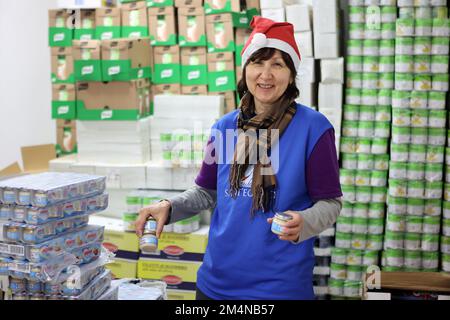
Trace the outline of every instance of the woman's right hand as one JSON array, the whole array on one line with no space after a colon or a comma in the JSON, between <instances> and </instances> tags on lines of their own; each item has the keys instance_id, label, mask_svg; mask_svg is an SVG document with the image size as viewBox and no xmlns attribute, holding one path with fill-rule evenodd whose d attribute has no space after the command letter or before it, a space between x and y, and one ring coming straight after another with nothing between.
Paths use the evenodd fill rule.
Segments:
<instances>
[{"instance_id":1,"label":"woman's right hand","mask_svg":"<svg viewBox=\"0 0 450 320\"><path fill-rule=\"evenodd\" d=\"M138 237L142 237L144 230L145 225L149 217L153 217L156 220L157 224L156 236L159 239L164 227L164 226L168 219L171 208L171 205L169 201L165 200L158 203L153 204L140 210L138 219L137 220L135 226L136 233Z\"/></svg>"}]
</instances>

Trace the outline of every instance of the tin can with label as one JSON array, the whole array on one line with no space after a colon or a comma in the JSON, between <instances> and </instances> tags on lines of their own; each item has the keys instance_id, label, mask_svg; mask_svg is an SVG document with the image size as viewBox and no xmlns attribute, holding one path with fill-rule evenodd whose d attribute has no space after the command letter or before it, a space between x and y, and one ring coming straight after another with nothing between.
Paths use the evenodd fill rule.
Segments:
<instances>
[{"instance_id":1,"label":"tin can with label","mask_svg":"<svg viewBox=\"0 0 450 320\"><path fill-rule=\"evenodd\" d=\"M340 181L341 185L346 185L351 186L355 184L355 171L353 170L344 169L340 169Z\"/></svg>"},{"instance_id":2,"label":"tin can with label","mask_svg":"<svg viewBox=\"0 0 450 320\"><path fill-rule=\"evenodd\" d=\"M425 164L423 163L411 162L407 164L407 179L410 180L424 180L425 176ZM411 150L410 149L410 154L412 154Z\"/></svg>"},{"instance_id":3,"label":"tin can with label","mask_svg":"<svg viewBox=\"0 0 450 320\"><path fill-rule=\"evenodd\" d=\"M421 234L417 233L405 233L404 238L404 242L405 250L407 250L416 251L421 250Z\"/></svg>"},{"instance_id":4,"label":"tin can with label","mask_svg":"<svg viewBox=\"0 0 450 320\"><path fill-rule=\"evenodd\" d=\"M371 153L375 155L382 154L386 154L388 150L388 139L384 138L373 138L372 141L371 149Z\"/></svg>"},{"instance_id":5,"label":"tin can with label","mask_svg":"<svg viewBox=\"0 0 450 320\"><path fill-rule=\"evenodd\" d=\"M426 161L428 163L443 163L444 161L444 151L445 147L443 146L427 146L427 150Z\"/></svg>"},{"instance_id":6,"label":"tin can with label","mask_svg":"<svg viewBox=\"0 0 450 320\"><path fill-rule=\"evenodd\" d=\"M411 114L410 110L401 108L393 108L392 111L392 122L394 126L399 127L409 127L411 124Z\"/></svg>"},{"instance_id":7,"label":"tin can with label","mask_svg":"<svg viewBox=\"0 0 450 320\"><path fill-rule=\"evenodd\" d=\"M406 36L410 36L410 37L414 36L414 19L408 18L400 18L396 20L396 35L401 37Z\"/></svg>"},{"instance_id":8,"label":"tin can with label","mask_svg":"<svg viewBox=\"0 0 450 320\"><path fill-rule=\"evenodd\" d=\"M384 40L380 40L380 56L392 57L395 56L395 40L393 39L382 39Z\"/></svg>"},{"instance_id":9,"label":"tin can with label","mask_svg":"<svg viewBox=\"0 0 450 320\"><path fill-rule=\"evenodd\" d=\"M432 35L432 30L433 22L431 18L425 19L416 17L415 24L415 35L418 36L424 36L431 37Z\"/></svg>"},{"instance_id":10,"label":"tin can with label","mask_svg":"<svg viewBox=\"0 0 450 320\"><path fill-rule=\"evenodd\" d=\"M406 212L408 216L421 216L424 214L425 206L425 200L420 198L408 198L407 201L407 210ZM410 232L414 232L412 231L407 231Z\"/></svg>"},{"instance_id":11,"label":"tin can with label","mask_svg":"<svg viewBox=\"0 0 450 320\"><path fill-rule=\"evenodd\" d=\"M353 249L360 250L364 250L366 247L367 239L367 235L365 234L353 234L352 237L352 241L351 248Z\"/></svg>"},{"instance_id":12,"label":"tin can with label","mask_svg":"<svg viewBox=\"0 0 450 320\"><path fill-rule=\"evenodd\" d=\"M368 234L371 235L382 235L384 230L384 219L382 218L380 219L368 219Z\"/></svg>"},{"instance_id":13,"label":"tin can with label","mask_svg":"<svg viewBox=\"0 0 450 320\"><path fill-rule=\"evenodd\" d=\"M349 88L347 89L346 90L346 103L350 105L354 105L356 106L361 104L361 89L353 89Z\"/></svg>"},{"instance_id":14,"label":"tin can with label","mask_svg":"<svg viewBox=\"0 0 450 320\"><path fill-rule=\"evenodd\" d=\"M419 91L427 91L431 90L432 86L432 79L430 75L420 75L416 74L414 77L414 90Z\"/></svg>"},{"instance_id":15,"label":"tin can with label","mask_svg":"<svg viewBox=\"0 0 450 320\"><path fill-rule=\"evenodd\" d=\"M9 283L9 288L10 288L12 293L16 294L18 293L22 293L26 292L27 287L27 283L26 279L20 279L11 277Z\"/></svg>"},{"instance_id":16,"label":"tin can with label","mask_svg":"<svg viewBox=\"0 0 450 320\"><path fill-rule=\"evenodd\" d=\"M382 73L391 73L395 71L395 58L392 56L382 56L384 57L380 57L379 64L379 71Z\"/></svg>"},{"instance_id":17,"label":"tin can with label","mask_svg":"<svg viewBox=\"0 0 450 320\"><path fill-rule=\"evenodd\" d=\"M336 231L340 233L351 233L352 231L352 218L348 217L339 216L337 219L336 224Z\"/></svg>"},{"instance_id":18,"label":"tin can with label","mask_svg":"<svg viewBox=\"0 0 450 320\"><path fill-rule=\"evenodd\" d=\"M395 39L396 35L396 23L382 23L381 26L381 39L388 40Z\"/></svg>"},{"instance_id":19,"label":"tin can with label","mask_svg":"<svg viewBox=\"0 0 450 320\"><path fill-rule=\"evenodd\" d=\"M404 247L404 234L400 232L398 232L386 231L385 236L385 248L388 249L403 249Z\"/></svg>"},{"instance_id":20,"label":"tin can with label","mask_svg":"<svg viewBox=\"0 0 450 320\"><path fill-rule=\"evenodd\" d=\"M350 23L349 26L349 39L356 40L363 40L365 37L364 23Z\"/></svg>"},{"instance_id":21,"label":"tin can with label","mask_svg":"<svg viewBox=\"0 0 450 320\"><path fill-rule=\"evenodd\" d=\"M272 227L271 228L272 232L278 235L282 235L284 234L282 230L285 224L289 221L293 219L294 218L290 215L282 213L276 213L272 223Z\"/></svg>"},{"instance_id":22,"label":"tin can with label","mask_svg":"<svg viewBox=\"0 0 450 320\"><path fill-rule=\"evenodd\" d=\"M411 144L415 144L424 145L428 143L428 132L427 128L411 128L411 136L410 140Z\"/></svg>"},{"instance_id":23,"label":"tin can with label","mask_svg":"<svg viewBox=\"0 0 450 320\"><path fill-rule=\"evenodd\" d=\"M389 249L384 252L385 256L385 265L391 267L404 267L404 251L402 250Z\"/></svg>"},{"instance_id":24,"label":"tin can with label","mask_svg":"<svg viewBox=\"0 0 450 320\"><path fill-rule=\"evenodd\" d=\"M450 47L450 41L448 37L433 37L432 39L432 43L431 54L434 55L448 55L450 51L449 49Z\"/></svg>"},{"instance_id":25,"label":"tin can with label","mask_svg":"<svg viewBox=\"0 0 450 320\"><path fill-rule=\"evenodd\" d=\"M422 266L425 271L437 271L439 264L439 253L437 252L423 252L422 255Z\"/></svg>"},{"instance_id":26,"label":"tin can with label","mask_svg":"<svg viewBox=\"0 0 450 320\"><path fill-rule=\"evenodd\" d=\"M434 182L426 182L425 191L425 198L428 199L438 199L442 198L442 185L443 185L442 181L438 181ZM445 195L444 198L445 200Z\"/></svg>"},{"instance_id":27,"label":"tin can with label","mask_svg":"<svg viewBox=\"0 0 450 320\"><path fill-rule=\"evenodd\" d=\"M414 8L410 5L404 6L406 5L400 6L399 4L399 18L403 18L414 19L415 17L415 12Z\"/></svg>"},{"instance_id":28,"label":"tin can with label","mask_svg":"<svg viewBox=\"0 0 450 320\"><path fill-rule=\"evenodd\" d=\"M414 40L414 55L429 55L431 52L432 38L430 37L415 37Z\"/></svg>"},{"instance_id":29,"label":"tin can with label","mask_svg":"<svg viewBox=\"0 0 450 320\"><path fill-rule=\"evenodd\" d=\"M397 162L391 161L389 167L390 169L389 174L389 178L392 179L406 179L407 175L407 163L401 162Z\"/></svg>"},{"instance_id":30,"label":"tin can with label","mask_svg":"<svg viewBox=\"0 0 450 320\"><path fill-rule=\"evenodd\" d=\"M372 121L359 121L358 124L358 129L357 136L359 137L366 138L370 138L374 136L374 122Z\"/></svg>"},{"instance_id":31,"label":"tin can with label","mask_svg":"<svg viewBox=\"0 0 450 320\"><path fill-rule=\"evenodd\" d=\"M407 125L397 126L399 125L394 124L392 127L392 142L399 145L406 144L410 143L411 139L411 129L409 124ZM410 123L410 117L408 116L412 113L408 110L405 110L407 111L403 113L399 113L395 115L396 119L395 121L399 124L404 123ZM398 110L402 110L404 109L400 109Z\"/></svg>"},{"instance_id":32,"label":"tin can with label","mask_svg":"<svg viewBox=\"0 0 450 320\"><path fill-rule=\"evenodd\" d=\"M391 213L399 215L405 215L407 212L407 199L405 198L401 198L393 197L389 196L388 201L388 211Z\"/></svg>"},{"instance_id":33,"label":"tin can with label","mask_svg":"<svg viewBox=\"0 0 450 320\"><path fill-rule=\"evenodd\" d=\"M411 94L410 92L395 90L392 93L392 107L395 108L410 108L410 102Z\"/></svg>"},{"instance_id":34,"label":"tin can with label","mask_svg":"<svg viewBox=\"0 0 450 320\"><path fill-rule=\"evenodd\" d=\"M432 77L432 90L442 92L448 92L449 90L449 75L447 74L434 74Z\"/></svg>"},{"instance_id":35,"label":"tin can with label","mask_svg":"<svg viewBox=\"0 0 450 320\"><path fill-rule=\"evenodd\" d=\"M347 104L342 108L344 109L343 114L343 119L347 121L358 121L359 119L359 113L360 107L356 105L351 105Z\"/></svg>"},{"instance_id":36,"label":"tin can with label","mask_svg":"<svg viewBox=\"0 0 450 320\"><path fill-rule=\"evenodd\" d=\"M336 237L335 244L337 248L348 249L351 247L351 235L350 233L346 233L336 232Z\"/></svg>"},{"instance_id":37,"label":"tin can with label","mask_svg":"<svg viewBox=\"0 0 450 320\"><path fill-rule=\"evenodd\" d=\"M429 56L415 56L414 59L414 72L417 74L429 74L431 71L431 57Z\"/></svg>"},{"instance_id":38,"label":"tin can with label","mask_svg":"<svg viewBox=\"0 0 450 320\"><path fill-rule=\"evenodd\" d=\"M374 187L383 187L387 185L387 178L388 172L386 171L372 171L371 174L371 186Z\"/></svg>"},{"instance_id":39,"label":"tin can with label","mask_svg":"<svg viewBox=\"0 0 450 320\"><path fill-rule=\"evenodd\" d=\"M362 89L362 73L354 72L348 72L347 74L347 78L346 87L349 89ZM357 104L349 101L347 101L347 103L355 104Z\"/></svg>"},{"instance_id":40,"label":"tin can with label","mask_svg":"<svg viewBox=\"0 0 450 320\"><path fill-rule=\"evenodd\" d=\"M373 160L374 158L374 169L377 170L388 170L389 164L389 155L374 155Z\"/></svg>"},{"instance_id":41,"label":"tin can with label","mask_svg":"<svg viewBox=\"0 0 450 320\"><path fill-rule=\"evenodd\" d=\"M349 250L347 254L347 265L352 266L362 265L363 253L363 251L359 250Z\"/></svg>"},{"instance_id":42,"label":"tin can with label","mask_svg":"<svg viewBox=\"0 0 450 320\"><path fill-rule=\"evenodd\" d=\"M440 216L442 211L442 200L440 199L427 199L426 201L425 199L425 204L423 213L426 215L431 216Z\"/></svg>"},{"instance_id":43,"label":"tin can with label","mask_svg":"<svg viewBox=\"0 0 450 320\"><path fill-rule=\"evenodd\" d=\"M376 107L377 111L380 107L386 108L384 107L391 107L392 103L392 90L388 89L383 89L378 91L378 99L377 104L379 105ZM389 121L387 120L381 120L384 121Z\"/></svg>"},{"instance_id":44,"label":"tin can with label","mask_svg":"<svg viewBox=\"0 0 450 320\"><path fill-rule=\"evenodd\" d=\"M411 233L421 233L422 231L422 224L423 218L419 216L407 216L406 219L406 232Z\"/></svg>"},{"instance_id":45,"label":"tin can with label","mask_svg":"<svg viewBox=\"0 0 450 320\"><path fill-rule=\"evenodd\" d=\"M346 266L345 265L333 264L333 262L330 266L330 276L333 280L337 279L338 280L345 280L347 275L346 268Z\"/></svg>"},{"instance_id":46,"label":"tin can with label","mask_svg":"<svg viewBox=\"0 0 450 320\"><path fill-rule=\"evenodd\" d=\"M357 140L356 138L355 151L357 153L371 153L373 154L372 150L373 144L373 140L369 138L358 138ZM377 143L376 140L375 143Z\"/></svg>"},{"instance_id":47,"label":"tin can with label","mask_svg":"<svg viewBox=\"0 0 450 320\"><path fill-rule=\"evenodd\" d=\"M409 159L416 161L414 162L417 163L425 163L426 159L427 147L426 145L410 145L409 150Z\"/></svg>"},{"instance_id":48,"label":"tin can with label","mask_svg":"<svg viewBox=\"0 0 450 320\"><path fill-rule=\"evenodd\" d=\"M430 126L428 130L428 141L427 141L429 145L440 146L444 146L446 141L446 131L445 126L443 127L436 127L434 128ZM431 117L431 113L434 110L430 111L430 115ZM431 120L431 118L429 118L429 123Z\"/></svg>"},{"instance_id":49,"label":"tin can with label","mask_svg":"<svg viewBox=\"0 0 450 320\"><path fill-rule=\"evenodd\" d=\"M423 198L425 193L425 182L423 181L408 181L407 186L407 193L409 198Z\"/></svg>"},{"instance_id":50,"label":"tin can with label","mask_svg":"<svg viewBox=\"0 0 450 320\"><path fill-rule=\"evenodd\" d=\"M395 41L395 55L402 56L404 56L413 55L414 49L414 38L412 37L397 37Z\"/></svg>"},{"instance_id":51,"label":"tin can with label","mask_svg":"<svg viewBox=\"0 0 450 320\"><path fill-rule=\"evenodd\" d=\"M342 156L342 167L345 169L354 170L358 168L358 155L356 154L343 153Z\"/></svg>"},{"instance_id":52,"label":"tin can with label","mask_svg":"<svg viewBox=\"0 0 450 320\"><path fill-rule=\"evenodd\" d=\"M349 57L358 56L362 56L362 46L363 48L362 40L349 39L347 43L347 53Z\"/></svg>"},{"instance_id":53,"label":"tin can with label","mask_svg":"<svg viewBox=\"0 0 450 320\"><path fill-rule=\"evenodd\" d=\"M355 199L357 202L366 203L370 203L370 202L372 198L372 190L370 186L359 186L354 190L356 190Z\"/></svg>"},{"instance_id":54,"label":"tin can with label","mask_svg":"<svg viewBox=\"0 0 450 320\"><path fill-rule=\"evenodd\" d=\"M435 37L449 37L450 33L448 19L443 19L436 18L432 19L432 36Z\"/></svg>"},{"instance_id":55,"label":"tin can with label","mask_svg":"<svg viewBox=\"0 0 450 320\"><path fill-rule=\"evenodd\" d=\"M431 252L437 252L439 248L439 235L437 234L428 234L424 233L421 237L421 249L422 251Z\"/></svg>"},{"instance_id":56,"label":"tin can with label","mask_svg":"<svg viewBox=\"0 0 450 320\"><path fill-rule=\"evenodd\" d=\"M366 251L364 257L363 264L366 265L365 258L367 253L370 252L376 252L376 259L378 262L378 252L376 251L382 250L383 244L383 236L382 234L374 235L369 234L367 237L367 242L366 246L368 250L377 250L375 251Z\"/></svg>"},{"instance_id":57,"label":"tin can with label","mask_svg":"<svg viewBox=\"0 0 450 320\"><path fill-rule=\"evenodd\" d=\"M437 92L431 91L433 92L429 92L428 103L428 107L429 109L440 110L445 109L445 103L446 99L445 94L444 92Z\"/></svg>"},{"instance_id":58,"label":"tin can with label","mask_svg":"<svg viewBox=\"0 0 450 320\"><path fill-rule=\"evenodd\" d=\"M342 209L340 213L340 216L343 217L351 218L353 215L353 204L349 202L345 201L343 203Z\"/></svg>"},{"instance_id":59,"label":"tin can with label","mask_svg":"<svg viewBox=\"0 0 450 320\"><path fill-rule=\"evenodd\" d=\"M405 91L409 91L413 90L414 84L414 79L413 74L409 73L396 73L395 76L395 90Z\"/></svg>"},{"instance_id":60,"label":"tin can with label","mask_svg":"<svg viewBox=\"0 0 450 320\"><path fill-rule=\"evenodd\" d=\"M405 251L404 262L405 267L410 268L415 268L419 269L422 267L422 263L421 252L419 251Z\"/></svg>"},{"instance_id":61,"label":"tin can with label","mask_svg":"<svg viewBox=\"0 0 450 320\"><path fill-rule=\"evenodd\" d=\"M391 120L391 108L390 106L386 106L380 105L375 107L375 121L378 122L390 122Z\"/></svg>"},{"instance_id":62,"label":"tin can with label","mask_svg":"<svg viewBox=\"0 0 450 320\"><path fill-rule=\"evenodd\" d=\"M371 189L372 194L371 201L373 203L386 203L387 193L387 187L372 187Z\"/></svg>"}]
</instances>

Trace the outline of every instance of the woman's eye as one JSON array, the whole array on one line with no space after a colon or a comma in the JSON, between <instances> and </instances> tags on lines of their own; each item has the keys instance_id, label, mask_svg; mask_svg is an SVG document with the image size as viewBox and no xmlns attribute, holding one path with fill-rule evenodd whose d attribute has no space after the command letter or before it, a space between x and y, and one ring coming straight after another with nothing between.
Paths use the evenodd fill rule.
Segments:
<instances>
[{"instance_id":1,"label":"woman's eye","mask_svg":"<svg viewBox=\"0 0 450 320\"><path fill-rule=\"evenodd\" d=\"M276 62L278 63L273 64L278 67L283 67L283 64Z\"/></svg>"}]
</instances>

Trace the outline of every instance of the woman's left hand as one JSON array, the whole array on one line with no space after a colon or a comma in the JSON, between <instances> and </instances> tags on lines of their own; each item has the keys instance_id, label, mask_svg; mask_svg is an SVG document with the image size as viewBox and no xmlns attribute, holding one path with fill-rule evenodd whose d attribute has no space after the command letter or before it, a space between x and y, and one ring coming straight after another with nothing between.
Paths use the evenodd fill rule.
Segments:
<instances>
[{"instance_id":1,"label":"woman's left hand","mask_svg":"<svg viewBox=\"0 0 450 320\"><path fill-rule=\"evenodd\" d=\"M286 211L285 214L292 215L293 219L287 222L285 226L281 229L284 234L279 236L279 239L282 240L297 242L299 240L300 234L303 229L304 221L303 217L298 213L293 211ZM274 218L270 218L266 220L270 224L272 224Z\"/></svg>"}]
</instances>

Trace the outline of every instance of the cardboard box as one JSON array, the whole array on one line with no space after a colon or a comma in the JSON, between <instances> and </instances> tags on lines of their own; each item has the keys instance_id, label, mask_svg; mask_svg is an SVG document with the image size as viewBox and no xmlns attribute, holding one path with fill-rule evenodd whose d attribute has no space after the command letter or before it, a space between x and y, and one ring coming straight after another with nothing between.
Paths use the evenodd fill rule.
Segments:
<instances>
[{"instance_id":1,"label":"cardboard box","mask_svg":"<svg viewBox=\"0 0 450 320\"><path fill-rule=\"evenodd\" d=\"M121 12L119 8L100 8L96 10L96 27L95 38L99 40L108 40L117 39L121 37Z\"/></svg>"},{"instance_id":2,"label":"cardboard box","mask_svg":"<svg viewBox=\"0 0 450 320\"><path fill-rule=\"evenodd\" d=\"M66 155L72 154L77 152L77 141L76 122L73 120L63 120L59 119L57 122L57 137L56 152L57 156Z\"/></svg>"},{"instance_id":3,"label":"cardboard box","mask_svg":"<svg viewBox=\"0 0 450 320\"><path fill-rule=\"evenodd\" d=\"M315 66L317 61L313 58L307 57L302 57L298 71L298 77L303 80L301 81L312 83L316 82L316 70Z\"/></svg>"},{"instance_id":4,"label":"cardboard box","mask_svg":"<svg viewBox=\"0 0 450 320\"><path fill-rule=\"evenodd\" d=\"M154 72L152 82L156 84L179 84L181 80L180 50L178 46L169 46L167 47L154 47Z\"/></svg>"},{"instance_id":5,"label":"cardboard box","mask_svg":"<svg viewBox=\"0 0 450 320\"><path fill-rule=\"evenodd\" d=\"M73 52L71 47L55 47L51 49L51 78L53 84L64 84L75 83L74 66Z\"/></svg>"},{"instance_id":6,"label":"cardboard box","mask_svg":"<svg viewBox=\"0 0 450 320\"><path fill-rule=\"evenodd\" d=\"M337 58L340 56L340 35L337 33L320 33L314 32L314 56L316 59Z\"/></svg>"},{"instance_id":7,"label":"cardboard box","mask_svg":"<svg viewBox=\"0 0 450 320\"><path fill-rule=\"evenodd\" d=\"M321 108L319 105L319 112L323 114L330 122L333 125L335 132L341 132L342 116L342 109L340 108L327 108L322 106Z\"/></svg>"},{"instance_id":8,"label":"cardboard box","mask_svg":"<svg viewBox=\"0 0 450 320\"><path fill-rule=\"evenodd\" d=\"M246 5L246 9L249 9L254 8L259 10L261 8L260 4L260 0L246 0L245 3Z\"/></svg>"},{"instance_id":9,"label":"cardboard box","mask_svg":"<svg viewBox=\"0 0 450 320\"><path fill-rule=\"evenodd\" d=\"M226 13L235 12L239 12L241 11L240 4L240 0L205 0L204 6L205 8L205 12L207 15L214 14Z\"/></svg>"},{"instance_id":10,"label":"cardboard box","mask_svg":"<svg viewBox=\"0 0 450 320\"><path fill-rule=\"evenodd\" d=\"M70 172L71 170L71 166L76 162L77 158L75 154L70 154L72 155L68 155L60 156L56 159L49 161L49 171L56 172Z\"/></svg>"},{"instance_id":11,"label":"cardboard box","mask_svg":"<svg viewBox=\"0 0 450 320\"><path fill-rule=\"evenodd\" d=\"M53 84L52 87L52 119L63 119L67 120L76 119L76 96L75 85L71 84Z\"/></svg>"},{"instance_id":12,"label":"cardboard box","mask_svg":"<svg viewBox=\"0 0 450 320\"><path fill-rule=\"evenodd\" d=\"M207 85L196 85L192 86L181 86L181 94L184 95L207 95Z\"/></svg>"},{"instance_id":13,"label":"cardboard box","mask_svg":"<svg viewBox=\"0 0 450 320\"><path fill-rule=\"evenodd\" d=\"M312 31L312 8L307 5L302 5L296 4L294 5L286 6L286 21L294 25L294 32L305 31Z\"/></svg>"},{"instance_id":14,"label":"cardboard box","mask_svg":"<svg viewBox=\"0 0 450 320\"><path fill-rule=\"evenodd\" d=\"M203 7L203 0L175 0L175 7L180 8L199 7Z\"/></svg>"},{"instance_id":15,"label":"cardboard box","mask_svg":"<svg viewBox=\"0 0 450 320\"><path fill-rule=\"evenodd\" d=\"M131 164L97 164L95 168L96 175L105 176L106 178L106 184L109 189L113 188L118 189L131 189L146 188L146 169L145 165Z\"/></svg>"},{"instance_id":16,"label":"cardboard box","mask_svg":"<svg viewBox=\"0 0 450 320\"><path fill-rule=\"evenodd\" d=\"M274 8L281 8L284 6L283 1L284 0L259 0L261 9Z\"/></svg>"},{"instance_id":17,"label":"cardboard box","mask_svg":"<svg viewBox=\"0 0 450 320\"><path fill-rule=\"evenodd\" d=\"M49 10L48 14L49 18L49 29L48 42L50 47L70 47L74 36L73 23L73 18L74 12L67 10Z\"/></svg>"},{"instance_id":18,"label":"cardboard box","mask_svg":"<svg viewBox=\"0 0 450 320\"><path fill-rule=\"evenodd\" d=\"M261 9L261 15L262 17L270 19L276 22L285 22L285 10L282 6L281 8L269 8L271 9L265 8Z\"/></svg>"},{"instance_id":19,"label":"cardboard box","mask_svg":"<svg viewBox=\"0 0 450 320\"><path fill-rule=\"evenodd\" d=\"M190 47L205 46L207 45L205 24L206 24L206 20L203 7L189 7L187 8L182 8L178 9L178 31L179 29L178 42L181 47Z\"/></svg>"},{"instance_id":20,"label":"cardboard box","mask_svg":"<svg viewBox=\"0 0 450 320\"><path fill-rule=\"evenodd\" d=\"M195 290L195 284L197 280L197 272L201 265L201 262L181 261L176 261L178 262L164 260L140 258L138 262L138 277L144 279L157 280L161 280L165 281L169 289L188 290Z\"/></svg>"},{"instance_id":21,"label":"cardboard box","mask_svg":"<svg viewBox=\"0 0 450 320\"><path fill-rule=\"evenodd\" d=\"M95 15L95 10L85 9L77 11L75 22L74 39L79 40L87 41L95 39L95 33L96 27L95 20L96 22Z\"/></svg>"},{"instance_id":22,"label":"cardboard box","mask_svg":"<svg viewBox=\"0 0 450 320\"><path fill-rule=\"evenodd\" d=\"M103 81L102 73L101 52L101 42L98 40L83 41L75 40L73 43L73 52L75 75L75 81Z\"/></svg>"},{"instance_id":23,"label":"cardboard box","mask_svg":"<svg viewBox=\"0 0 450 320\"><path fill-rule=\"evenodd\" d=\"M148 8L149 7L173 7L174 5L174 0L146 0Z\"/></svg>"},{"instance_id":24,"label":"cardboard box","mask_svg":"<svg viewBox=\"0 0 450 320\"><path fill-rule=\"evenodd\" d=\"M319 106L319 111L323 108L342 109L343 101L343 84L335 83L328 84L324 83L319 83L319 101L318 108Z\"/></svg>"},{"instance_id":25,"label":"cardboard box","mask_svg":"<svg viewBox=\"0 0 450 320\"><path fill-rule=\"evenodd\" d=\"M102 43L102 75L103 81L128 81L138 79L150 79L152 70L152 48L149 42L149 38L143 38L141 39L130 39L104 40Z\"/></svg>"},{"instance_id":26,"label":"cardboard box","mask_svg":"<svg viewBox=\"0 0 450 320\"><path fill-rule=\"evenodd\" d=\"M149 32L151 43L154 46L169 46L177 44L177 35L175 23L175 12L173 7L159 7L155 8L148 8Z\"/></svg>"},{"instance_id":27,"label":"cardboard box","mask_svg":"<svg viewBox=\"0 0 450 320\"><path fill-rule=\"evenodd\" d=\"M313 35L311 31L306 31L304 32L298 32L294 33L294 36L301 55L303 57L314 57L314 52L313 39ZM314 40L316 40L315 37Z\"/></svg>"},{"instance_id":28,"label":"cardboard box","mask_svg":"<svg viewBox=\"0 0 450 320\"><path fill-rule=\"evenodd\" d=\"M176 290L168 289L167 292L168 300L175 301L192 301L196 300L196 291L184 290Z\"/></svg>"},{"instance_id":29,"label":"cardboard box","mask_svg":"<svg viewBox=\"0 0 450 320\"><path fill-rule=\"evenodd\" d=\"M340 29L339 12L339 0L317 0L313 2L313 19L314 33L338 33Z\"/></svg>"},{"instance_id":30,"label":"cardboard box","mask_svg":"<svg viewBox=\"0 0 450 320\"><path fill-rule=\"evenodd\" d=\"M114 7L118 4L116 0L57 0L57 7L60 8L80 9L87 8L93 8L110 7Z\"/></svg>"},{"instance_id":31,"label":"cardboard box","mask_svg":"<svg viewBox=\"0 0 450 320\"><path fill-rule=\"evenodd\" d=\"M202 262L208 241L209 227L207 226L202 226L198 231L187 234L171 233L163 232L158 242L158 250L153 254L148 255L141 253L140 257L150 259L160 259L178 261L195 261Z\"/></svg>"},{"instance_id":32,"label":"cardboard box","mask_svg":"<svg viewBox=\"0 0 450 320\"><path fill-rule=\"evenodd\" d=\"M232 52L221 52L217 53L208 53L207 59L208 63L208 92L217 92L232 91L236 90L236 85L235 78L236 80L234 65L234 57Z\"/></svg>"},{"instance_id":33,"label":"cardboard box","mask_svg":"<svg viewBox=\"0 0 450 320\"><path fill-rule=\"evenodd\" d=\"M181 85L179 84L161 84L157 85L154 85L150 88L152 88L152 92L154 99L156 99L155 95L177 95L181 94Z\"/></svg>"},{"instance_id":34,"label":"cardboard box","mask_svg":"<svg viewBox=\"0 0 450 320\"><path fill-rule=\"evenodd\" d=\"M344 84L344 57L334 59L321 59L321 83L335 83Z\"/></svg>"},{"instance_id":35,"label":"cardboard box","mask_svg":"<svg viewBox=\"0 0 450 320\"><path fill-rule=\"evenodd\" d=\"M211 15L206 17L206 22L207 44L209 53L220 52L235 51L234 35L233 28L233 15L224 13L224 14Z\"/></svg>"},{"instance_id":36,"label":"cardboard box","mask_svg":"<svg viewBox=\"0 0 450 320\"><path fill-rule=\"evenodd\" d=\"M216 95L223 96L224 100L224 109L225 107L224 113L226 114L235 110L237 106L236 101L235 92L233 91L228 91L226 92L210 92L209 95Z\"/></svg>"},{"instance_id":37,"label":"cardboard box","mask_svg":"<svg viewBox=\"0 0 450 320\"><path fill-rule=\"evenodd\" d=\"M242 77L242 66L237 66L235 67L236 77L236 83L238 84Z\"/></svg>"},{"instance_id":38,"label":"cardboard box","mask_svg":"<svg viewBox=\"0 0 450 320\"><path fill-rule=\"evenodd\" d=\"M174 168L172 171L172 184L173 190L185 191L186 190L191 187L195 185L195 180L198 174L198 168Z\"/></svg>"},{"instance_id":39,"label":"cardboard box","mask_svg":"<svg viewBox=\"0 0 450 320\"><path fill-rule=\"evenodd\" d=\"M235 65L237 66L241 66L242 62L242 60L241 53L247 41L251 34L252 30L248 29L237 28L235 34L235 41L236 45L235 56Z\"/></svg>"},{"instance_id":40,"label":"cardboard box","mask_svg":"<svg viewBox=\"0 0 450 320\"><path fill-rule=\"evenodd\" d=\"M81 82L77 83L77 117L81 120L136 120L146 116L146 102L149 97L147 96L150 83L148 79L141 79L139 80L133 80L129 82L111 82L107 83L101 82Z\"/></svg>"},{"instance_id":41,"label":"cardboard box","mask_svg":"<svg viewBox=\"0 0 450 320\"><path fill-rule=\"evenodd\" d=\"M297 79L297 88L298 88L300 92L299 97L295 100L299 103L306 106L314 108L317 106L317 97L318 93L317 90L317 84L315 83L311 83L307 81L303 81L302 79Z\"/></svg>"},{"instance_id":42,"label":"cardboard box","mask_svg":"<svg viewBox=\"0 0 450 320\"><path fill-rule=\"evenodd\" d=\"M49 170L49 162L56 159L56 153L54 144L48 144L44 145L39 145L33 146L21 147L21 153L23 164L23 171L17 162L14 163L0 170L0 177L14 176L23 174L38 173L45 172Z\"/></svg>"},{"instance_id":43,"label":"cardboard box","mask_svg":"<svg viewBox=\"0 0 450 320\"><path fill-rule=\"evenodd\" d=\"M148 24L147 7L146 2L142 1L134 2L122 4L121 8L122 20L122 26L121 37L126 38L140 38L149 36Z\"/></svg>"},{"instance_id":44,"label":"cardboard box","mask_svg":"<svg viewBox=\"0 0 450 320\"><path fill-rule=\"evenodd\" d=\"M181 48L181 85L208 85L208 76L207 57L206 48L202 47L194 47L190 48Z\"/></svg>"}]
</instances>

